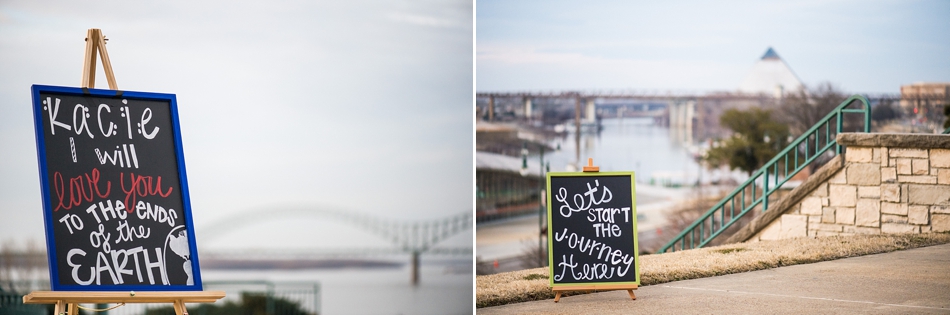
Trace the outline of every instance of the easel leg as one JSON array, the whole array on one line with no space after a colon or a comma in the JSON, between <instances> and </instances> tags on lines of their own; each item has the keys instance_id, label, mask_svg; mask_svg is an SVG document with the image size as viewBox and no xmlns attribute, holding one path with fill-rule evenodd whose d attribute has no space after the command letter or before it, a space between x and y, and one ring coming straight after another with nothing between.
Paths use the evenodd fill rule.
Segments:
<instances>
[{"instance_id":1,"label":"easel leg","mask_svg":"<svg viewBox=\"0 0 950 315\"><path fill-rule=\"evenodd\" d=\"M562 293L560 292L556 292L556 295L554 301L556 303L558 303L560 298L561 298Z\"/></svg>"},{"instance_id":2,"label":"easel leg","mask_svg":"<svg viewBox=\"0 0 950 315\"><path fill-rule=\"evenodd\" d=\"M66 304L64 301L60 300L55 305L54 311L54 315L62 315L66 313Z\"/></svg>"},{"instance_id":3,"label":"easel leg","mask_svg":"<svg viewBox=\"0 0 950 315\"><path fill-rule=\"evenodd\" d=\"M636 297L633 291L634 290L627 290L627 291L630 296L632 300L636 300Z\"/></svg>"},{"instance_id":4,"label":"easel leg","mask_svg":"<svg viewBox=\"0 0 950 315\"><path fill-rule=\"evenodd\" d=\"M176 312L177 315L188 315L188 313L182 300L176 300L174 304L174 308Z\"/></svg>"},{"instance_id":5,"label":"easel leg","mask_svg":"<svg viewBox=\"0 0 950 315\"><path fill-rule=\"evenodd\" d=\"M68 306L68 315L78 315L78 304L76 303L69 303Z\"/></svg>"}]
</instances>

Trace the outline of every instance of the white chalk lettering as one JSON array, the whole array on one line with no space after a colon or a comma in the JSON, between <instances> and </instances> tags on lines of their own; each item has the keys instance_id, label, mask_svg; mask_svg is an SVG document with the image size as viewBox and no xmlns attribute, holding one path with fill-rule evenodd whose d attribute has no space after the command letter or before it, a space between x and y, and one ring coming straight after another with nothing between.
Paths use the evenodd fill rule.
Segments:
<instances>
[{"instance_id":1,"label":"white chalk lettering","mask_svg":"<svg viewBox=\"0 0 950 315\"><path fill-rule=\"evenodd\" d=\"M124 276L133 276L142 284L147 277L150 285L159 282L164 285L169 284L163 257L162 248L154 247L155 259L150 256L148 251L139 246L131 249L120 249L109 252L98 252L93 266L88 266L89 274L88 279L82 279L79 272L86 268L78 263L75 256L85 257L87 254L84 250L76 248L70 250L67 255L67 263L71 268L72 280L79 285L102 284L123 284L127 282ZM143 278L143 271L148 276ZM142 259L138 259L141 253ZM134 269L129 264L134 265Z\"/></svg>"},{"instance_id":2,"label":"white chalk lettering","mask_svg":"<svg viewBox=\"0 0 950 315\"><path fill-rule=\"evenodd\" d=\"M51 134L55 136L56 127L65 128L63 129L72 130L71 126L65 123L58 121L57 119L59 111L59 107L61 100L58 98L55 99L55 105L52 104L53 102L49 96L42 102L44 105L44 110L47 111L50 122L50 126Z\"/></svg>"},{"instance_id":3,"label":"white chalk lettering","mask_svg":"<svg viewBox=\"0 0 950 315\"><path fill-rule=\"evenodd\" d=\"M96 266L96 284L99 285L101 284L102 274L103 271L108 271L107 275L111 277L113 284L118 284L115 274L110 265L107 256L102 252L97 253Z\"/></svg>"},{"instance_id":4,"label":"white chalk lettering","mask_svg":"<svg viewBox=\"0 0 950 315\"><path fill-rule=\"evenodd\" d=\"M60 98L47 97L41 102L49 120L50 133L55 136L57 129L62 128L73 132L77 135L83 135L93 139L98 135L108 138L117 135L122 128L122 120L125 120L126 131L128 139L133 139L132 112L128 106L118 106L122 119L114 120L112 106L102 103L95 105L74 104L71 125L67 112L66 117L60 117ZM145 107L134 128L136 132L146 139L154 139L159 133L161 128L150 124L153 117L152 109ZM124 164L137 168L137 158L134 154L135 149L130 144L128 148L122 148L121 153L125 155ZM110 160L114 166L119 162L115 155L99 152L99 157L101 164L105 164L104 160ZM92 117L92 107L96 107L95 117ZM122 99L122 104L128 105L128 100ZM94 127L98 132L91 131Z\"/></svg>"},{"instance_id":5,"label":"white chalk lettering","mask_svg":"<svg viewBox=\"0 0 950 315\"><path fill-rule=\"evenodd\" d=\"M128 254L126 250L122 249L120 250L115 250L111 253L112 263L117 280L116 284L123 284L124 282L123 275L132 275L133 271L130 269L125 269L129 261ZM120 263L119 258L122 258Z\"/></svg>"},{"instance_id":6,"label":"white chalk lettering","mask_svg":"<svg viewBox=\"0 0 950 315\"><path fill-rule=\"evenodd\" d=\"M607 223L595 223L593 225L595 232L596 237L617 237L621 236L621 230L619 226L615 224Z\"/></svg>"},{"instance_id":7,"label":"white chalk lettering","mask_svg":"<svg viewBox=\"0 0 950 315\"><path fill-rule=\"evenodd\" d=\"M116 203L115 210L118 215L118 219L124 220L126 219L128 215L128 211L125 211L126 209L124 202L121 200L116 200Z\"/></svg>"},{"instance_id":8,"label":"white chalk lettering","mask_svg":"<svg viewBox=\"0 0 950 315\"><path fill-rule=\"evenodd\" d=\"M109 242L111 238L111 233L106 233L104 230L104 225L99 223L99 229L90 233L90 244L94 246L92 247L99 248L102 246L103 251L107 253L111 252L111 246Z\"/></svg>"},{"instance_id":9,"label":"white chalk lettering","mask_svg":"<svg viewBox=\"0 0 950 315\"><path fill-rule=\"evenodd\" d=\"M562 261L558 265L558 267L562 268L560 274L554 276L554 281L560 281L564 278L564 274L567 270L567 268L571 268L571 274L573 277L573 269L578 265L575 263L573 263L573 253L570 257L570 263L566 255L562 255Z\"/></svg>"},{"instance_id":10,"label":"white chalk lettering","mask_svg":"<svg viewBox=\"0 0 950 315\"><path fill-rule=\"evenodd\" d=\"M81 265L74 263L72 259L74 255L86 256L86 252L80 249L71 249L67 254L67 264L72 268L71 273L73 281L80 285L88 285L95 281L96 276L95 267L90 267L90 276L89 280L84 281L79 278L79 269Z\"/></svg>"},{"instance_id":11,"label":"white chalk lettering","mask_svg":"<svg viewBox=\"0 0 950 315\"><path fill-rule=\"evenodd\" d=\"M169 284L165 272L162 253L161 248L155 248L156 255L156 259L154 262L150 261L147 251L142 251L145 263L145 267L146 273L149 279L149 284L155 284L155 282L153 274L152 269L157 268L162 281L165 285Z\"/></svg>"},{"instance_id":12,"label":"white chalk lettering","mask_svg":"<svg viewBox=\"0 0 950 315\"><path fill-rule=\"evenodd\" d=\"M109 126L107 131L103 129L102 112L104 108L107 112L111 113L111 110L109 106L105 104L99 104L97 111L97 119L100 133L105 137L109 137L113 135L117 134L116 125L109 120Z\"/></svg>"},{"instance_id":13,"label":"white chalk lettering","mask_svg":"<svg viewBox=\"0 0 950 315\"><path fill-rule=\"evenodd\" d=\"M144 252L144 250L141 246L126 250L128 256L132 256L135 262L134 265L136 269L135 273L137 277L139 283L143 282L143 279L140 266L139 265L138 253L140 252Z\"/></svg>"},{"instance_id":14,"label":"white chalk lettering","mask_svg":"<svg viewBox=\"0 0 950 315\"><path fill-rule=\"evenodd\" d=\"M122 144L121 146L117 145L112 153L100 149L95 147L94 151L101 165L110 164L125 168L138 168L138 160L134 144Z\"/></svg>"},{"instance_id":15,"label":"white chalk lettering","mask_svg":"<svg viewBox=\"0 0 950 315\"><path fill-rule=\"evenodd\" d=\"M128 106L125 106L120 108L121 113L121 117L122 117L126 118L126 122L128 139L133 139L131 125L131 114L130 110ZM123 99L122 102L123 104L127 104L127 100Z\"/></svg>"},{"instance_id":16,"label":"white chalk lettering","mask_svg":"<svg viewBox=\"0 0 950 315\"><path fill-rule=\"evenodd\" d=\"M555 276L555 281L559 281L563 278L565 273L569 273L576 280L606 280L617 276L624 277L635 261L635 256L624 254L622 250L613 248L596 240L577 235L577 233L570 232L565 227L563 230L554 232L554 242L565 243L571 249L575 249L580 253L595 258L604 262L591 264L585 263L575 263L572 255L562 255L562 260L556 264L561 270L560 274ZM613 228L609 228L608 233L616 233Z\"/></svg>"},{"instance_id":17,"label":"white chalk lettering","mask_svg":"<svg viewBox=\"0 0 950 315\"><path fill-rule=\"evenodd\" d=\"M612 201L612 193L605 185L598 200L594 194L600 190L599 180L594 179L594 186L591 186L590 182L586 183L588 191L582 194L576 194L571 198L574 204L568 203L568 193L566 187L560 187L555 198L558 202L562 203L559 209L559 213L566 218L570 217L573 212L588 211L593 206ZM593 214L589 212L588 220L593 219Z\"/></svg>"},{"instance_id":18,"label":"white chalk lettering","mask_svg":"<svg viewBox=\"0 0 950 315\"><path fill-rule=\"evenodd\" d=\"M110 214L113 219L118 217L116 216L118 216L114 209L110 200L106 200L106 204L103 204L103 202L99 202L98 204L103 217L105 221L109 221L110 219Z\"/></svg>"},{"instance_id":19,"label":"white chalk lettering","mask_svg":"<svg viewBox=\"0 0 950 315\"><path fill-rule=\"evenodd\" d=\"M123 241L132 241L137 238L141 239L145 239L149 237L151 229L141 225L138 226L137 229L129 226L126 220L121 220L116 228L118 232L117 238L115 240L115 244L118 244Z\"/></svg>"},{"instance_id":20,"label":"white chalk lettering","mask_svg":"<svg viewBox=\"0 0 950 315\"><path fill-rule=\"evenodd\" d=\"M89 128L87 120L90 116L88 107L81 104L77 104L74 108L73 115L73 125L75 133L78 135L82 134L83 130L85 130L87 135L93 140L94 136ZM79 123L77 123L77 115L79 119Z\"/></svg>"},{"instance_id":21,"label":"white chalk lettering","mask_svg":"<svg viewBox=\"0 0 950 315\"><path fill-rule=\"evenodd\" d=\"M138 133L142 134L146 139L153 139L157 134L160 128L155 126L150 132L146 131L146 124L150 121L152 117L152 113L150 108L145 108L142 114L141 119L139 123L137 123L138 129L139 127Z\"/></svg>"},{"instance_id":22,"label":"white chalk lettering","mask_svg":"<svg viewBox=\"0 0 950 315\"><path fill-rule=\"evenodd\" d=\"M608 202L612 200L612 194L608 188L604 185L604 191L602 192L600 200L595 200L595 196L594 193L598 191L600 185L599 180L595 180L595 186L592 187L589 182L587 183L588 191L584 195L588 196L592 204L598 205L602 203Z\"/></svg>"},{"instance_id":23,"label":"white chalk lettering","mask_svg":"<svg viewBox=\"0 0 950 315\"><path fill-rule=\"evenodd\" d=\"M588 213L587 220L590 222L596 222L615 223L619 221L616 217L620 213L624 219L624 223L629 223L629 217L630 207L623 207L621 208L592 208L588 209Z\"/></svg>"},{"instance_id":24,"label":"white chalk lettering","mask_svg":"<svg viewBox=\"0 0 950 315\"><path fill-rule=\"evenodd\" d=\"M575 194L574 199L574 207L567 203L567 199L568 193L566 188L562 187L558 191L558 195L555 195L555 199L562 204L559 208L559 212L562 216L566 218L570 217L573 212L580 212L588 209L590 205L584 203L583 196L579 194Z\"/></svg>"},{"instance_id":25,"label":"white chalk lettering","mask_svg":"<svg viewBox=\"0 0 950 315\"><path fill-rule=\"evenodd\" d=\"M75 232L73 232L74 227L77 230L82 230L84 226L82 219L78 216L74 214L67 214L57 221L64 224L67 226L68 230L71 235Z\"/></svg>"},{"instance_id":26,"label":"white chalk lettering","mask_svg":"<svg viewBox=\"0 0 950 315\"><path fill-rule=\"evenodd\" d=\"M163 207L158 205L152 206L153 204L142 201L138 201L136 204L136 214L140 220L152 220L161 223L167 223L170 227L175 227L175 221L178 217L174 209L166 209Z\"/></svg>"}]
</instances>

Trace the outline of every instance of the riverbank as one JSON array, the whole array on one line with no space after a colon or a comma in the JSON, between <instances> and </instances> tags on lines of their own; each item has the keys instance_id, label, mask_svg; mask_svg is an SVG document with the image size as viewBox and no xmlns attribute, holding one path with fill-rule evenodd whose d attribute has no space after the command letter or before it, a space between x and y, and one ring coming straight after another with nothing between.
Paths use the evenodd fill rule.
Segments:
<instances>
[{"instance_id":1,"label":"riverbank","mask_svg":"<svg viewBox=\"0 0 950 315\"><path fill-rule=\"evenodd\" d=\"M817 262L950 243L950 233L927 233L921 234L858 235L815 238L805 238L763 242L733 244L657 255L647 255L640 257L641 286L653 285L675 281L700 278L766 269L777 267ZM549 286L548 271L546 267L476 277L476 308L537 300L553 299L554 295Z\"/></svg>"}]
</instances>

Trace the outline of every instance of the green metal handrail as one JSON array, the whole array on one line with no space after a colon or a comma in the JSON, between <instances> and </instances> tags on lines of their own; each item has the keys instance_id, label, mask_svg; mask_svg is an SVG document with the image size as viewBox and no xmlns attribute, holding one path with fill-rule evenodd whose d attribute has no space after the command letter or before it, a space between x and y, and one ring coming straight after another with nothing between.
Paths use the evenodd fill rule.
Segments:
<instances>
[{"instance_id":1,"label":"green metal handrail","mask_svg":"<svg viewBox=\"0 0 950 315\"><path fill-rule=\"evenodd\" d=\"M698 219L657 251L657 253L703 247L752 210L760 205L763 212L767 210L769 202L768 197L799 172L834 147L833 154L840 154L843 148L836 143L836 135L842 132L843 115L849 113L864 113L864 125L863 132L870 132L871 118L869 102L865 96L855 95L847 99L758 170L746 181L706 212ZM864 104L862 109L847 109L851 105L857 101Z\"/></svg>"}]
</instances>

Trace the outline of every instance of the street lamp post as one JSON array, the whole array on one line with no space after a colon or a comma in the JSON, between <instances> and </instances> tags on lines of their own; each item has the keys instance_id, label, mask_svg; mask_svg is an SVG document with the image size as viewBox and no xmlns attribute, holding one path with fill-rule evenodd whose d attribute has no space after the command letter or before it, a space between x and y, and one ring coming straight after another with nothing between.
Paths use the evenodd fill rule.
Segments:
<instances>
[{"instance_id":1,"label":"street lamp post","mask_svg":"<svg viewBox=\"0 0 950 315\"><path fill-rule=\"evenodd\" d=\"M538 252L539 266L543 267L544 256L543 237L543 226L545 210L545 193L544 189L546 186L546 181L544 165L544 146L542 145L540 149L540 162L539 197L539 235L538 233L539 243Z\"/></svg>"},{"instance_id":2,"label":"street lamp post","mask_svg":"<svg viewBox=\"0 0 950 315\"><path fill-rule=\"evenodd\" d=\"M546 185L544 153L545 153L545 145L540 145L539 186L539 219L538 252L539 266L543 266L544 262L544 251L543 234L545 211L545 193L544 189ZM520 172L522 176L526 176L528 172L527 157L528 153L527 142L523 142L522 151L522 165Z\"/></svg>"}]
</instances>

